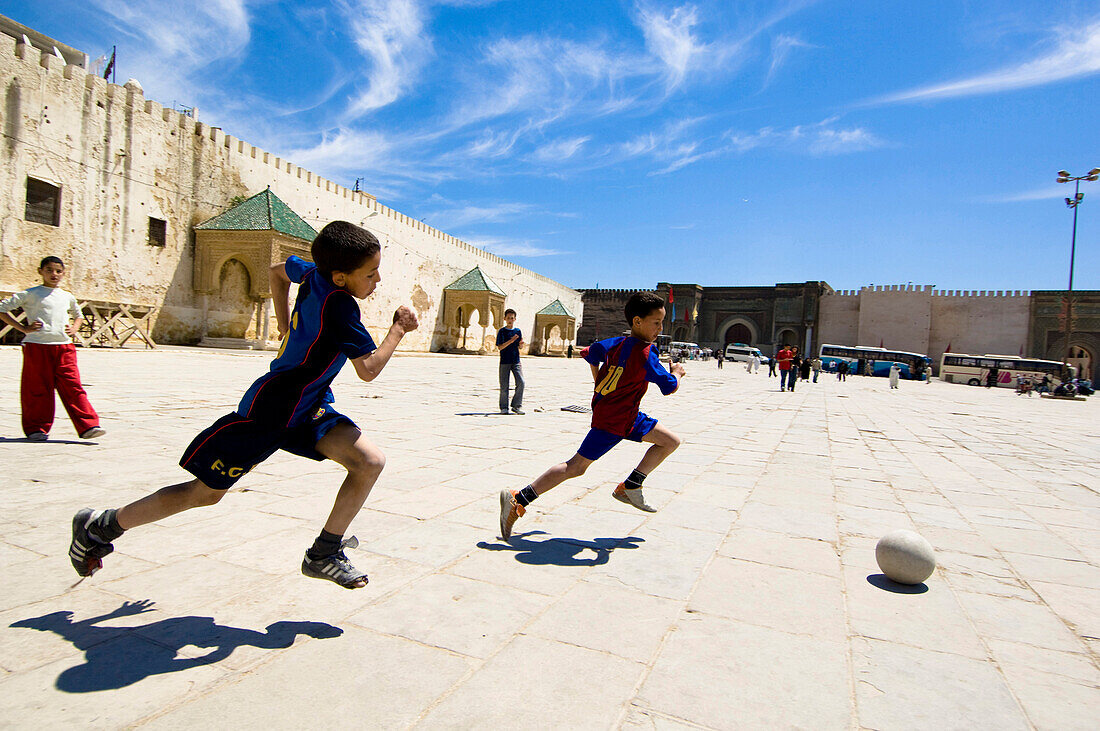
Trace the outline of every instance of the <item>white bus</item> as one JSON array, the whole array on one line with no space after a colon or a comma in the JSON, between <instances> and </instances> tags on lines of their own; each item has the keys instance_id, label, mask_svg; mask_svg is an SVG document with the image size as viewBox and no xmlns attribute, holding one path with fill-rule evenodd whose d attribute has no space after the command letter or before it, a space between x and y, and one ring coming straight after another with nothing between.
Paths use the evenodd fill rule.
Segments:
<instances>
[{"instance_id":1,"label":"white bus","mask_svg":"<svg viewBox=\"0 0 1100 731\"><path fill-rule=\"evenodd\" d=\"M888 376L892 364L896 362L900 367L900 378L922 380L929 374L932 362L928 355L904 351L893 351L875 347L823 344L820 349L820 358L826 370L834 372L841 361L848 362L851 374L858 375Z\"/></svg>"},{"instance_id":2,"label":"white bus","mask_svg":"<svg viewBox=\"0 0 1100 731\"><path fill-rule=\"evenodd\" d=\"M1045 376L1049 376L1051 389L1061 383L1063 367L1062 362L995 354L977 355L953 353L944 353L941 359L939 378L945 382L973 385L985 385L991 373L997 386L1016 388L1017 377L1027 377L1037 384ZM1070 365L1071 377L1074 368Z\"/></svg>"}]
</instances>

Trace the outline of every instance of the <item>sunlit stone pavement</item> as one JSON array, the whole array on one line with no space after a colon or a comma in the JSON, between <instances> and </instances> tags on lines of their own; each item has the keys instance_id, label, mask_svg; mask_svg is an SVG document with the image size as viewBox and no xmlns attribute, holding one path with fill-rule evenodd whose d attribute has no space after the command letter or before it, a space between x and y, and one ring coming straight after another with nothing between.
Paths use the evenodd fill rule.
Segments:
<instances>
[{"instance_id":1,"label":"sunlit stone pavement","mask_svg":"<svg viewBox=\"0 0 1100 731\"><path fill-rule=\"evenodd\" d=\"M824 377L782 394L775 378L699 361L671 398L652 389L642 408L684 437L684 445L645 483L656 514L643 514L613 500L609 493L637 461L642 447L628 442L532 505L509 545L498 539L498 491L522 486L548 466L574 454L590 416L560 409L588 401L592 379L583 360L526 358L526 416L498 415L495 357L397 356L374 384L358 383L348 368L334 384L338 407L387 453L387 468L352 528L361 545L350 557L371 576L369 587L352 592L299 574L301 556L324 521L342 475L337 466L280 454L256 468L220 504L126 533L100 573L78 585L66 555L71 517L79 507L115 507L187 476L176 463L192 436L231 408L272 355L186 349L80 351L81 375L109 433L91 444L79 441L61 409L49 443L23 442L18 413L19 349L0 347L0 457L4 511L0 536L0 726L7 728L535 728L1043 728L1096 728L1100 705L1100 403L1018 397L1009 390L904 382L892 392L885 379ZM935 547L940 566L924 586L906 590L882 580L873 555L876 539L897 527L918 531Z\"/></svg>"}]
</instances>

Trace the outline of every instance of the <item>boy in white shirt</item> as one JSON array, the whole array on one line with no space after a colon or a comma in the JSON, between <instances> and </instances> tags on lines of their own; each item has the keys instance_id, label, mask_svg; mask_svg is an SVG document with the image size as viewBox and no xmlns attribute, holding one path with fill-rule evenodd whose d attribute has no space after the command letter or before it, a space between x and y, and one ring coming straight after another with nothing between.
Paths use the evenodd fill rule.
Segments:
<instances>
[{"instance_id":1,"label":"boy in white shirt","mask_svg":"<svg viewBox=\"0 0 1100 731\"><path fill-rule=\"evenodd\" d=\"M74 295L58 287L65 273L64 263L57 256L47 256L42 260L38 271L43 280L43 284L15 294L0 303L0 320L26 335L22 343L23 365L21 384L22 425L25 435L31 441L45 441L53 424L55 407L54 391L58 393L80 438L89 439L101 436L105 433L80 381L75 348L71 338L77 331L75 320L82 316ZM21 307L26 315L26 325L20 323L8 313Z\"/></svg>"}]
</instances>

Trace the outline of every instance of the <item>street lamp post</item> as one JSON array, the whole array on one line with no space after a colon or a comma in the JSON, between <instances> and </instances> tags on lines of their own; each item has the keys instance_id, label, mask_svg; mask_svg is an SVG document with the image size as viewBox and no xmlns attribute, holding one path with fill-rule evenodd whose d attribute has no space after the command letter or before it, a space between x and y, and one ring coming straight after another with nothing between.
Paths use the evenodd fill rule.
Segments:
<instances>
[{"instance_id":1,"label":"street lamp post","mask_svg":"<svg viewBox=\"0 0 1100 731\"><path fill-rule=\"evenodd\" d=\"M1095 181L1100 179L1100 167L1095 167L1086 174L1081 176L1071 176L1065 169L1058 172L1057 183L1075 182L1075 195L1071 198L1065 198L1066 205L1073 210L1073 224L1071 240L1071 254L1066 309L1066 340L1063 357L1063 367L1068 375L1068 362L1073 332L1072 305L1076 231L1077 219L1077 208L1084 198L1084 194L1079 191L1081 181Z\"/></svg>"}]
</instances>

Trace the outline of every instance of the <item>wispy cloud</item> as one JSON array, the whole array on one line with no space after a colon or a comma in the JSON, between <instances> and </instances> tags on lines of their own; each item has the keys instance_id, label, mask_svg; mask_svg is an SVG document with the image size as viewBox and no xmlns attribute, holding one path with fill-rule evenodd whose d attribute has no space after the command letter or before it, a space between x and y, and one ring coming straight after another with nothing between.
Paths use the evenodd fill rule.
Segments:
<instances>
[{"instance_id":1,"label":"wispy cloud","mask_svg":"<svg viewBox=\"0 0 1100 731\"><path fill-rule=\"evenodd\" d=\"M357 49L366 57L369 67L365 88L360 88L351 101L345 116L351 120L396 101L413 81L415 75L431 52L431 38L424 33L424 6L416 0L342 0L342 10Z\"/></svg>"},{"instance_id":2,"label":"wispy cloud","mask_svg":"<svg viewBox=\"0 0 1100 731\"><path fill-rule=\"evenodd\" d=\"M647 50L662 62L666 70L665 85L670 89L679 86L698 59L706 53L707 49L694 35L693 30L698 23L696 7L685 5L666 13L655 9L644 7L638 7L638 23L644 35Z\"/></svg>"},{"instance_id":3,"label":"wispy cloud","mask_svg":"<svg viewBox=\"0 0 1100 731\"><path fill-rule=\"evenodd\" d=\"M525 239L520 239L485 237L475 237L465 238L469 243L499 256L512 257L539 257L560 255L571 253L567 251L539 246L538 242Z\"/></svg>"},{"instance_id":4,"label":"wispy cloud","mask_svg":"<svg viewBox=\"0 0 1100 731\"><path fill-rule=\"evenodd\" d=\"M792 50L798 48L811 48L811 45L794 36L780 34L772 39L771 60L763 86L765 89L769 86L787 59Z\"/></svg>"},{"instance_id":5,"label":"wispy cloud","mask_svg":"<svg viewBox=\"0 0 1100 731\"><path fill-rule=\"evenodd\" d=\"M163 3L153 0L136 0L127 3L93 0L94 5L113 21L118 30L137 41L120 54L126 74L138 78L158 99L185 101L191 105L212 100L207 85L196 79L200 70L213 65L231 66L232 62L240 58L251 39L251 24L246 0L211 0L205 3L194 0L180 0L172 13L166 13Z\"/></svg>"},{"instance_id":6,"label":"wispy cloud","mask_svg":"<svg viewBox=\"0 0 1100 731\"><path fill-rule=\"evenodd\" d=\"M816 155L832 155L856 152L886 146L886 142L870 131L862 127L835 127L838 117L831 117L811 125L800 125L784 129L764 127L750 133L731 131L727 135L731 148L738 153L766 147L780 147L803 151Z\"/></svg>"},{"instance_id":7,"label":"wispy cloud","mask_svg":"<svg viewBox=\"0 0 1100 731\"><path fill-rule=\"evenodd\" d=\"M590 140L592 136L583 136L554 140L536 149L532 155L537 160L544 162L559 162L567 160L577 154L581 147Z\"/></svg>"},{"instance_id":8,"label":"wispy cloud","mask_svg":"<svg viewBox=\"0 0 1100 731\"><path fill-rule=\"evenodd\" d=\"M1067 186L1059 186L1022 192L1014 194L984 196L978 199L986 203L1005 203L1026 202L1056 199L1060 199L1072 194L1072 190L1067 190Z\"/></svg>"},{"instance_id":9,"label":"wispy cloud","mask_svg":"<svg viewBox=\"0 0 1100 731\"><path fill-rule=\"evenodd\" d=\"M1100 19L1080 29L1061 29L1055 32L1051 51L1034 59L993 71L946 83L930 85L885 96L868 103L879 104L913 102L1001 92L1063 81L1100 72Z\"/></svg>"},{"instance_id":10,"label":"wispy cloud","mask_svg":"<svg viewBox=\"0 0 1100 731\"><path fill-rule=\"evenodd\" d=\"M460 229L474 224L501 223L534 213L536 209L532 204L504 202L490 205L456 204L446 201L445 207L429 210L425 218L438 228L449 229Z\"/></svg>"}]
</instances>

